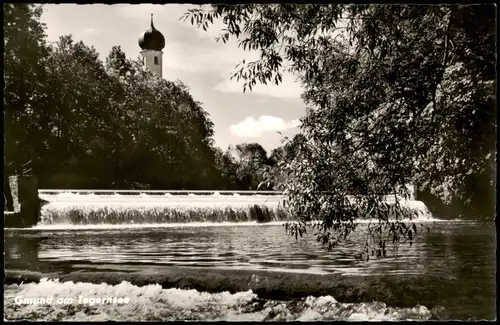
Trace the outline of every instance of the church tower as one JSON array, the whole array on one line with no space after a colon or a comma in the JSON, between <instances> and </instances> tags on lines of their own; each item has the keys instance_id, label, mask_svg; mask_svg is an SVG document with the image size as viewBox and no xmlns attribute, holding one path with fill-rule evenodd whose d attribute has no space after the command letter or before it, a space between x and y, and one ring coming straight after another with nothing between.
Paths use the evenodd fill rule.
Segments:
<instances>
[{"instance_id":1,"label":"church tower","mask_svg":"<svg viewBox=\"0 0 500 325\"><path fill-rule=\"evenodd\" d=\"M144 65L151 71L157 74L162 78L162 57L163 53L162 51L165 46L165 39L163 35L154 27L153 20L153 14L151 14L151 27L142 34L139 39L138 43L142 50L141 53L143 60Z\"/></svg>"}]
</instances>

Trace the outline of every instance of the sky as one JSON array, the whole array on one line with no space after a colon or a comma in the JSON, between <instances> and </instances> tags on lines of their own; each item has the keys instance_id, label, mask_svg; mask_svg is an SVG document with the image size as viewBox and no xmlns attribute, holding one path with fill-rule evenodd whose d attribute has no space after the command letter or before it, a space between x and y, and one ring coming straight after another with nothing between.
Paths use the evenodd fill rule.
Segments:
<instances>
[{"instance_id":1,"label":"sky","mask_svg":"<svg viewBox=\"0 0 500 325\"><path fill-rule=\"evenodd\" d=\"M163 5L141 4L137 5L123 4L106 5L102 4L83 5L71 4L44 4L41 20L46 24L46 32L49 41L57 41L60 36L71 34L76 41L82 40L86 45L95 47L103 61L115 45L119 45L129 58L135 59L140 57L139 36L150 27L151 14L153 14L155 28L163 34L167 43L163 51L163 78L174 81L178 79L188 86L194 99L201 102L215 126L215 144L225 150L230 145L256 142L261 144L268 152L281 145L282 136L293 137L298 131L299 119L305 115L305 105L301 99L302 88L292 75L285 74L281 85L258 85L250 92L243 93L243 81L230 80L230 76L235 70L235 66L244 59L248 61L258 59L258 53L245 51L239 48L233 39L227 44L214 41L223 24L217 21L206 31L179 19L189 8L199 8L199 5L185 4L169 4Z\"/></svg>"}]
</instances>

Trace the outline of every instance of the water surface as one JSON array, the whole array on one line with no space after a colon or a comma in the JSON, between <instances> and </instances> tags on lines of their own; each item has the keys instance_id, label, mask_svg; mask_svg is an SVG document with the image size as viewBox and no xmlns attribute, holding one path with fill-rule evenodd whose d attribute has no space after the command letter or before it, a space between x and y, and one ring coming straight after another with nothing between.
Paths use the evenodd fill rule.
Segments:
<instances>
[{"instance_id":1,"label":"water surface","mask_svg":"<svg viewBox=\"0 0 500 325\"><path fill-rule=\"evenodd\" d=\"M423 228L413 245L402 244L394 257L358 262L353 255L360 249L359 238L353 237L353 243L347 243L330 252L325 251L312 233L298 240L285 234L284 228L280 225L213 226L153 228L113 229L35 230L7 230L5 234L5 265L24 265L29 269L36 269L49 262L64 262L75 266L107 264L112 265L166 265L245 269L260 269L314 273L333 273L373 275L378 273L400 275L438 273L459 279L466 271L468 281L495 270L495 230L491 224L468 222L433 222L424 224L430 228L429 232Z\"/></svg>"},{"instance_id":2,"label":"water surface","mask_svg":"<svg viewBox=\"0 0 500 325\"><path fill-rule=\"evenodd\" d=\"M146 225L43 225L30 229L6 229L4 233L5 268L43 271L103 269L112 269L128 271L152 267L185 266L203 268L297 272L309 274L331 274L371 276L393 276L397 279L417 275L429 278L428 286L421 289L443 297L443 305L446 305L447 293L438 292L439 283L433 281L438 278L454 282L460 290L460 297L453 301L453 307L463 314L465 319L491 318L496 292L496 233L494 224L462 221L422 221L431 231L419 227L419 233L413 245L403 244L395 255L384 259L373 258L368 261L358 261L353 257L361 248L362 239L360 234L354 235L351 242L344 243L331 252L324 251L312 233L298 240L286 234L281 223L261 224L250 223L228 224L207 223ZM43 290L47 286L55 291L61 290L58 284L40 284L28 290ZM248 204L249 198L241 199L237 197L230 199L240 204L242 209ZM389 313L386 308L376 305L377 315ZM63 198L57 202L56 207L72 204ZM341 311L327 319L343 319ZM278 205L275 198L265 204ZM357 319L355 314L343 317L347 319ZM16 289L8 287L10 293L25 289ZM116 196L117 203L122 202L124 198ZM252 200L267 200L267 198L252 198ZM367 316L369 320L379 316ZM201 204L201 199L192 203ZM160 319L171 319L163 315ZM355 308L369 308L364 305ZM146 198L148 202L157 200ZM166 202L158 197L158 202ZM170 291L161 294L170 295Z\"/></svg>"}]
</instances>

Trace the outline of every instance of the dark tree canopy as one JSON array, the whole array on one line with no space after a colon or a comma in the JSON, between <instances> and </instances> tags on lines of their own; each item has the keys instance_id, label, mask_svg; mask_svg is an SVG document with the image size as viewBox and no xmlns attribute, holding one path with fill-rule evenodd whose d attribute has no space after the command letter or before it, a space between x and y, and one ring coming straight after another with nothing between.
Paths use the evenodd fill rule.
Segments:
<instances>
[{"instance_id":1,"label":"dark tree canopy","mask_svg":"<svg viewBox=\"0 0 500 325\"><path fill-rule=\"evenodd\" d=\"M398 243L406 238L411 241L417 229L404 221L414 215L397 204L388 205L381 196L396 193L406 195L404 184L417 183L422 198L439 208L438 213L489 220L494 216L496 161L496 97L495 8L488 5L356 5L334 4L213 5L208 11L192 9L183 18L205 29L218 18L225 26L218 41L226 42L232 36L243 49L260 51L260 59L237 66L233 77L244 81L243 92L259 83L281 83L285 70L300 79L304 89L303 98L308 107L301 126L301 134L269 154L257 143L241 144L225 152L213 146L214 127L207 113L182 82L167 81L144 69L141 61L128 59L119 46L114 46L103 63L93 47L63 35L55 45L47 45L44 25L40 21L41 7L30 4L5 4L4 12L4 161L18 165L30 160L42 188L137 188L142 187L174 189L276 189L285 191L288 210L300 221L292 227L292 233L301 235L313 221L319 221L318 239L329 249L357 229L356 219L368 217L382 221L369 227L366 247L375 246L384 254L386 242ZM15 171L5 168L4 176Z\"/></svg>"},{"instance_id":2,"label":"dark tree canopy","mask_svg":"<svg viewBox=\"0 0 500 325\"><path fill-rule=\"evenodd\" d=\"M41 188L130 188L143 187L173 189L198 189L217 188L220 176L214 162L213 124L201 104L190 96L189 88L180 82L167 81L143 69L142 63L128 59L119 46L114 46L103 63L94 48L73 40L71 35L63 36L52 46L47 45L44 27L40 22L41 7L29 4L9 4L4 6L5 55L4 59L6 88L4 92L5 148L4 160L18 166L29 160L33 161L33 172L39 179ZM6 170L4 176L11 174L16 170Z\"/></svg>"},{"instance_id":3,"label":"dark tree canopy","mask_svg":"<svg viewBox=\"0 0 500 325\"><path fill-rule=\"evenodd\" d=\"M64 35L53 45L47 45L44 25L40 23L41 7L28 4L6 4L4 8L4 43L5 47L4 66L5 89L4 94L4 158L7 165L3 177L20 172L19 166L31 160L34 174L38 177L41 188L122 188L128 188L241 190L256 189L268 162L267 153L259 144L242 144L237 146L239 156L214 146L214 125L202 104L193 98L188 87L180 81L167 81L143 69L142 61L128 59L120 46L113 46L103 62L94 48L83 43L74 41L71 35Z\"/></svg>"},{"instance_id":4,"label":"dark tree canopy","mask_svg":"<svg viewBox=\"0 0 500 325\"><path fill-rule=\"evenodd\" d=\"M300 144L300 154L292 161L283 165L283 171L287 176L281 186L288 196L290 211L298 217L300 233L312 218L322 220L322 238L330 248L356 228L354 220L359 217L371 216L384 221L384 229L372 228L381 233L388 231L396 241L402 236L411 236L414 231L404 224L389 222L383 201L377 199L380 195L400 191L406 183L417 183L423 196L438 198L442 204L458 208L447 212L477 218L492 218L494 211L496 124L495 89L495 7L488 5L321 5L250 4L246 5L214 5L208 10L192 9L182 18L205 29L217 18L225 25L218 40L225 42L232 36L243 49L260 51L260 59L237 66L233 77L244 82L243 91L250 90L257 83L281 83L283 71L291 72L300 79L304 88L303 99L309 107L301 128L306 141ZM347 201L348 196L360 197L357 206L365 207L356 211ZM380 247L385 246L382 235L369 237ZM400 208L394 212L401 219L406 215Z\"/></svg>"}]
</instances>

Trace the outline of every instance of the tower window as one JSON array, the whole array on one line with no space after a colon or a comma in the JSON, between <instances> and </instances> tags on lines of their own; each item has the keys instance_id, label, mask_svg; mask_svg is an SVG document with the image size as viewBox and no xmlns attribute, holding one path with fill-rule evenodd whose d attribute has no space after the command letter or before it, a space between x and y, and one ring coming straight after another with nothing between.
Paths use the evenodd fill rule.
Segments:
<instances>
[{"instance_id":1,"label":"tower window","mask_svg":"<svg viewBox=\"0 0 500 325\"><path fill-rule=\"evenodd\" d=\"M155 56L154 59L154 64L157 65L158 65L158 57Z\"/></svg>"}]
</instances>

